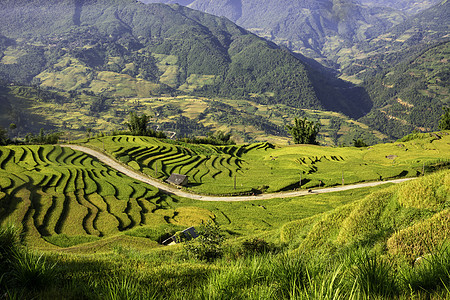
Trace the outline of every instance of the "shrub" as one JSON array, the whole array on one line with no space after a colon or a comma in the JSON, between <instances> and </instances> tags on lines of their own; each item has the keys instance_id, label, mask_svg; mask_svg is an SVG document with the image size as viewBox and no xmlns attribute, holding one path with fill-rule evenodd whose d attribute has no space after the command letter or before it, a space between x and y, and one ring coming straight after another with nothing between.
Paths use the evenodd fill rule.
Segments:
<instances>
[{"instance_id":1,"label":"shrub","mask_svg":"<svg viewBox=\"0 0 450 300\"><path fill-rule=\"evenodd\" d=\"M210 262L215 260L223 255L223 250L222 245L224 238L220 231L220 229L218 225L212 222L208 222L203 224L198 230L199 235L197 239L188 241L184 245L184 249L188 255L197 259L206 261Z\"/></svg>"},{"instance_id":2,"label":"shrub","mask_svg":"<svg viewBox=\"0 0 450 300\"><path fill-rule=\"evenodd\" d=\"M403 267L402 280L407 289L414 291L421 291L432 292L437 290L442 287L447 289L450 288L450 247L447 243L440 246L429 250L431 254L425 255L415 262L414 267Z\"/></svg>"},{"instance_id":3,"label":"shrub","mask_svg":"<svg viewBox=\"0 0 450 300\"><path fill-rule=\"evenodd\" d=\"M260 254L265 253L271 252L271 250L275 247L264 240L259 238L254 238L250 240L245 240L242 244L242 251L244 255Z\"/></svg>"}]
</instances>

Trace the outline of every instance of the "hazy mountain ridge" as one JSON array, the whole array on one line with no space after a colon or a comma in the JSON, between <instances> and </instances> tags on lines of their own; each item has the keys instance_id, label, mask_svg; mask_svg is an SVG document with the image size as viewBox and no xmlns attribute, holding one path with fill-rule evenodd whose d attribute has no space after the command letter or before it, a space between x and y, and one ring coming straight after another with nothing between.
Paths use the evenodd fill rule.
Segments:
<instances>
[{"instance_id":1,"label":"hazy mountain ridge","mask_svg":"<svg viewBox=\"0 0 450 300\"><path fill-rule=\"evenodd\" d=\"M442 0L424 0L420 1L414 0L398 0L394 1L388 0L360 0L361 3L365 5L389 7L403 11L410 15L413 15L438 3Z\"/></svg>"},{"instance_id":2,"label":"hazy mountain ridge","mask_svg":"<svg viewBox=\"0 0 450 300\"><path fill-rule=\"evenodd\" d=\"M361 5L358 1L350 0L323 0L317 1L305 0L289 1L285 0L281 1L266 0L262 1L250 0L228 0L216 1L197 0L193 1L184 1L180 4L189 6L191 8L226 17L240 25L254 32L279 44L285 45L292 50L298 51L310 57L323 60L332 66L343 53L340 53L342 48L347 48L350 44L377 36L378 34L403 21L406 17L400 11L385 7L370 7ZM175 3L179 1L171 0L145 0L144 2L154 2Z\"/></svg>"}]
</instances>

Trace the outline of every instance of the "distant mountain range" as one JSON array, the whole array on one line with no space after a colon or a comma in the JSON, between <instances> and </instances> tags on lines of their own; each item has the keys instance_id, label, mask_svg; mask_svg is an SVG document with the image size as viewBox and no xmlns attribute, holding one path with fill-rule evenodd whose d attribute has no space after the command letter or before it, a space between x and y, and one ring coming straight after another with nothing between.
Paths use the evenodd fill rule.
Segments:
<instances>
[{"instance_id":1,"label":"distant mountain range","mask_svg":"<svg viewBox=\"0 0 450 300\"><path fill-rule=\"evenodd\" d=\"M179 1L161 0L171 4L147 4L132 0L30 0L5 0L0 3L2 18L0 25L0 85L33 85L40 89L49 89L69 93L75 99L94 98L93 111L97 111L105 99L140 98L168 95L192 94L215 99L226 98L250 100L259 104L282 104L290 107L337 111L364 122L392 137L399 137L415 129L432 130L436 128L442 106L449 103L448 53L450 3L446 0L428 8L435 0L423 2L404 0L401 9L387 3L367 0L325 0L271 1L267 0ZM0 103L8 108L16 96L3 92ZM299 53L290 52L283 44L335 68L329 69ZM360 84L359 86L337 79L336 74ZM214 16L179 4L228 17ZM255 35L251 31L268 38L271 42ZM238 26L228 19L236 21L247 29Z\"/></svg>"},{"instance_id":2,"label":"distant mountain range","mask_svg":"<svg viewBox=\"0 0 450 300\"><path fill-rule=\"evenodd\" d=\"M176 3L219 16L224 16L241 26L255 33L276 43L315 59L326 65L337 69L348 66L353 60L364 56L367 42L378 37L397 25L401 24L396 30L410 26L408 22L404 23L407 17L441 2L440 0L419 1L415 0L388 1L360 0L220 0L216 1L202 0L141 0L148 3L153 2Z\"/></svg>"},{"instance_id":3,"label":"distant mountain range","mask_svg":"<svg viewBox=\"0 0 450 300\"><path fill-rule=\"evenodd\" d=\"M105 95L109 97L146 97L154 95L186 92L215 97L219 96L249 99L259 103L282 103L293 107L323 109L339 111L353 117L360 117L370 110L371 104L362 91L333 78L323 67L320 71L305 58L260 38L226 19L199 12L179 5L145 4L133 0L39 1L15 1L1 1L0 9L3 13L0 29L0 78L7 82L30 84L78 93L83 92Z\"/></svg>"}]
</instances>

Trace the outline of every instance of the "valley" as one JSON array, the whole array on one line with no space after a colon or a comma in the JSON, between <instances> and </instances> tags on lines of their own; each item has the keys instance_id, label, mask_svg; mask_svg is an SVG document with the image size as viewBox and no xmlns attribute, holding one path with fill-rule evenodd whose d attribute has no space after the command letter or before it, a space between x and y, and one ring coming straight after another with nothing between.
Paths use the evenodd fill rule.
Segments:
<instances>
[{"instance_id":1,"label":"valley","mask_svg":"<svg viewBox=\"0 0 450 300\"><path fill-rule=\"evenodd\" d=\"M448 299L450 295L450 215L449 0L408 0L388 1L358 0L214 0L113 0L0 0L0 277L0 299L256 299Z\"/></svg>"}]
</instances>

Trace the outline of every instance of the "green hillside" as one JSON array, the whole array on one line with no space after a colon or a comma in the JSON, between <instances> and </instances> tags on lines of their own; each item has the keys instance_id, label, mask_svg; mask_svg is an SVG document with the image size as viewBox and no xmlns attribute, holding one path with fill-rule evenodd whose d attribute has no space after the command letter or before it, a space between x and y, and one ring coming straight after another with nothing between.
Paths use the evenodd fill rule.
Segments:
<instances>
[{"instance_id":1,"label":"green hillside","mask_svg":"<svg viewBox=\"0 0 450 300\"><path fill-rule=\"evenodd\" d=\"M319 121L322 125L318 139L324 145L353 145L353 139L362 139L368 144L375 144L385 140L387 136L351 119L340 113L294 108L281 104L273 104L265 105L246 100L234 100L215 97L211 98L184 95L175 97L165 96L146 98L115 98L87 93L76 94L64 92L58 92L22 86L0 87L0 103L4 109L0 111L0 127L8 129L11 123L18 125L15 130L9 132L11 138L24 138L29 132L38 133L41 128L63 132L63 139L72 139L86 137L86 130L90 129L92 136L126 129L130 111L151 116L150 123L151 128L167 131L169 136L176 132L175 138L181 138L185 136L203 136L220 131L232 134L232 139L238 143L249 142L267 141L279 144L288 144L292 139L286 135L285 124L291 124L296 117L306 117L311 120Z\"/></svg>"},{"instance_id":2,"label":"green hillside","mask_svg":"<svg viewBox=\"0 0 450 300\"><path fill-rule=\"evenodd\" d=\"M377 73L410 59L438 44L448 42L448 33L449 31L448 16L450 9L450 3L445 0L415 15L409 17L404 21L384 33L357 46L359 54L354 56L353 60L348 61L348 64L342 64L342 73L346 76L354 76L360 79L369 78Z\"/></svg>"},{"instance_id":3,"label":"green hillside","mask_svg":"<svg viewBox=\"0 0 450 300\"><path fill-rule=\"evenodd\" d=\"M338 111L354 117L361 116L370 109L371 105L356 88L351 96L342 92L343 83L310 69L303 61L277 46L250 33L227 20L179 6L171 6L160 4L145 4L129 0L111 1L96 0L87 2L68 2L49 3L38 1L5 1L0 4L0 9L5 12L0 29L0 78L7 83L33 84L42 87L77 93L84 92L111 97L147 97L152 95L190 93L248 99L258 103L279 103L298 108L327 109ZM48 4L52 7L51 11L45 9ZM320 87L324 84L329 87L325 90Z\"/></svg>"},{"instance_id":4,"label":"green hillside","mask_svg":"<svg viewBox=\"0 0 450 300\"><path fill-rule=\"evenodd\" d=\"M388 132L392 136L398 138L413 130L428 131L437 130L440 117L443 112L441 107L450 105L450 84L448 76L450 69L447 62L450 55L450 43L446 42L431 47L416 55L405 59L394 67L386 69L372 78L366 80L365 85L371 98L374 102L374 107L370 113L360 120L366 124L383 132Z\"/></svg>"},{"instance_id":5,"label":"green hillside","mask_svg":"<svg viewBox=\"0 0 450 300\"><path fill-rule=\"evenodd\" d=\"M341 59L351 54L354 44L377 36L382 32L403 21L405 17L403 13L397 10L381 5L373 8L352 0L331 0L309 1L305 0L289 1L276 1L270 0L258 1L254 0L222 1L191 0L182 2L171 0L142 0L147 3L153 2L176 3L198 10L220 16L225 16L239 25L267 39L286 46L290 49L320 61L332 67L338 67Z\"/></svg>"},{"instance_id":6,"label":"green hillside","mask_svg":"<svg viewBox=\"0 0 450 300\"><path fill-rule=\"evenodd\" d=\"M449 224L450 218L450 212L448 206L450 199L450 172L441 172L416 180L376 192L359 201L340 207L332 212L288 223L281 229L281 236L282 240L298 245L298 251L328 251L333 252L343 247L354 247L360 245L367 245L377 251L387 254L396 259L405 258L412 263L416 258L428 253L433 245L438 245L450 238Z\"/></svg>"}]
</instances>

